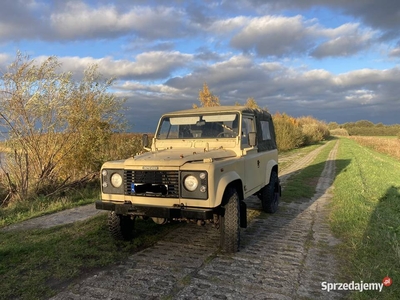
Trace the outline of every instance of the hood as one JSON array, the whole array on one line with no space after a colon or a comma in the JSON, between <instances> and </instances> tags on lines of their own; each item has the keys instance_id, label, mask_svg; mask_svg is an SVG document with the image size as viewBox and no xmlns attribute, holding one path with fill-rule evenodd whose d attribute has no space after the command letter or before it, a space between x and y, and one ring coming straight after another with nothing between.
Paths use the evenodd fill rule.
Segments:
<instances>
[{"instance_id":1,"label":"hood","mask_svg":"<svg viewBox=\"0 0 400 300\"><path fill-rule=\"evenodd\" d=\"M204 152L194 148L192 149L172 149L162 150L155 152L149 152L126 160L125 163L127 165L134 165L159 166L181 166L189 162L198 161L202 161L205 159L221 159L236 156L235 152L231 150L219 149Z\"/></svg>"}]
</instances>

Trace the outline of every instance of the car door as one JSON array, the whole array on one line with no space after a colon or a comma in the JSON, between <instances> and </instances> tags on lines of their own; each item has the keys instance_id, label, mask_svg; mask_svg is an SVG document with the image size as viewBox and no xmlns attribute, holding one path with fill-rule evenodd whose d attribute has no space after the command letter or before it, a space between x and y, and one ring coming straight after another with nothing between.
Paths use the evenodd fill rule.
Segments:
<instances>
[{"instance_id":1,"label":"car door","mask_svg":"<svg viewBox=\"0 0 400 300\"><path fill-rule=\"evenodd\" d=\"M258 152L257 145L252 147L248 143L248 136L250 132L256 132L256 123L255 116L251 115L242 115L241 134L241 143L242 149L244 153L243 159L245 160L245 170L244 187L246 193L253 193L258 191L262 186L264 173L263 168L264 163L261 158L262 154Z\"/></svg>"}]
</instances>

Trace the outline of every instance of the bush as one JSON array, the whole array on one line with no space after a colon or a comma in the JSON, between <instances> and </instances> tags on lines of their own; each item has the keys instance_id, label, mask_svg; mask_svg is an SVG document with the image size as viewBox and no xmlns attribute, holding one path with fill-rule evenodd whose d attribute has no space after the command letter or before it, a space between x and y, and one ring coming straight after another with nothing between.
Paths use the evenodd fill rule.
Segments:
<instances>
[{"instance_id":1,"label":"bush","mask_svg":"<svg viewBox=\"0 0 400 300\"><path fill-rule=\"evenodd\" d=\"M379 123L372 126L371 127L370 122L366 121L360 121L353 123L346 123L342 125L348 132L351 137L356 135L361 136L397 136L399 132L400 128L400 124L386 125Z\"/></svg>"},{"instance_id":2,"label":"bush","mask_svg":"<svg viewBox=\"0 0 400 300\"><path fill-rule=\"evenodd\" d=\"M327 124L312 117L310 116L306 116L308 117L304 117L298 118L299 125L301 126L303 135L304 145L309 145L317 143L326 139L330 136L330 132Z\"/></svg>"},{"instance_id":3,"label":"bush","mask_svg":"<svg viewBox=\"0 0 400 300\"><path fill-rule=\"evenodd\" d=\"M107 146L102 149L102 153L104 158L103 161L122 159L125 159L135 155L143 151L142 142L142 134L134 133L114 133L111 137L111 142ZM153 134L148 134L150 143L153 136Z\"/></svg>"},{"instance_id":4,"label":"bush","mask_svg":"<svg viewBox=\"0 0 400 300\"><path fill-rule=\"evenodd\" d=\"M275 130L277 145L279 151L285 151L293 149L300 147L303 143L303 139L302 130L299 125L296 119L285 114L280 114L278 113L273 116L273 120L275 128Z\"/></svg>"},{"instance_id":5,"label":"bush","mask_svg":"<svg viewBox=\"0 0 400 300\"><path fill-rule=\"evenodd\" d=\"M71 73L60 72L61 65L55 57L50 57L42 62L37 62L18 52L17 57L0 76L0 134L6 142L1 144L8 150L5 154L4 170L8 173L2 182L8 192L7 199L24 200L40 195L51 195L79 182L86 181L96 174L102 162L101 149L108 143L113 132L123 130L124 120L121 110L124 100L109 92L113 80L103 79L95 65L90 66L85 70L81 81L74 80Z\"/></svg>"},{"instance_id":6,"label":"bush","mask_svg":"<svg viewBox=\"0 0 400 300\"><path fill-rule=\"evenodd\" d=\"M347 130L343 128L339 128L331 130L330 129L330 134L336 136L349 136L349 134Z\"/></svg>"}]
</instances>

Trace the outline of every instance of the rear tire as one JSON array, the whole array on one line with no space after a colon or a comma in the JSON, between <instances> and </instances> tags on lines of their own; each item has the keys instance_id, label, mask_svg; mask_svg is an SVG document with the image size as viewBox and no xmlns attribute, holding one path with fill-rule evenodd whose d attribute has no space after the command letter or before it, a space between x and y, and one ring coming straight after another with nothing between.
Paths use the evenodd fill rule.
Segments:
<instances>
[{"instance_id":1,"label":"rear tire","mask_svg":"<svg viewBox=\"0 0 400 300\"><path fill-rule=\"evenodd\" d=\"M225 212L223 216L220 216L220 240L221 250L228 253L234 253L239 250L240 242L240 200L238 194L235 189L230 188L224 193Z\"/></svg>"},{"instance_id":2,"label":"rear tire","mask_svg":"<svg viewBox=\"0 0 400 300\"><path fill-rule=\"evenodd\" d=\"M263 187L261 191L260 192L260 198L262 203L262 207L265 212L270 213L275 213L278 209L280 195L279 180L277 173L274 171L272 171L269 184Z\"/></svg>"},{"instance_id":3,"label":"rear tire","mask_svg":"<svg viewBox=\"0 0 400 300\"><path fill-rule=\"evenodd\" d=\"M121 215L116 213L112 211L113 212L109 212L108 217L108 228L111 235L112 235L114 239L119 240L132 240L134 236L133 232L135 220L135 217Z\"/></svg>"}]
</instances>

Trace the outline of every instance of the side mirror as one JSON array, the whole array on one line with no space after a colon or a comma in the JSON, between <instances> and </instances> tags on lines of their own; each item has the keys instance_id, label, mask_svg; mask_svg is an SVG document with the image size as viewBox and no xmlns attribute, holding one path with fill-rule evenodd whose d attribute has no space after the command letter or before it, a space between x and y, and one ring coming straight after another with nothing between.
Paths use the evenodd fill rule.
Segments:
<instances>
[{"instance_id":1,"label":"side mirror","mask_svg":"<svg viewBox=\"0 0 400 300\"><path fill-rule=\"evenodd\" d=\"M144 148L148 147L149 143L148 135L147 134L143 134L142 137L142 145Z\"/></svg>"},{"instance_id":2,"label":"side mirror","mask_svg":"<svg viewBox=\"0 0 400 300\"><path fill-rule=\"evenodd\" d=\"M256 146L256 132L249 132L248 135L248 145L252 147Z\"/></svg>"}]
</instances>

